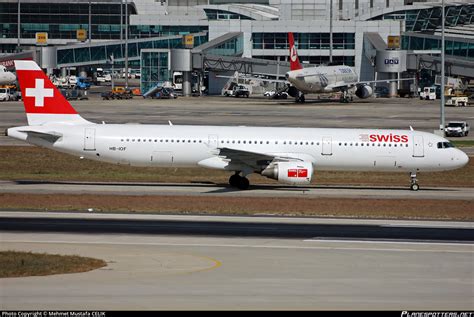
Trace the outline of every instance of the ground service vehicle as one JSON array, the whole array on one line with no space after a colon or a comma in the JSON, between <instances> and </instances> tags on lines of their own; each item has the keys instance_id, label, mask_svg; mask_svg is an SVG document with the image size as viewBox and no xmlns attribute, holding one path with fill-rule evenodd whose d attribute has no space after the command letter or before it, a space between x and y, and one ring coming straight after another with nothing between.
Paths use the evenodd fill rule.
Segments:
<instances>
[{"instance_id":1,"label":"ground service vehicle","mask_svg":"<svg viewBox=\"0 0 474 317\"><path fill-rule=\"evenodd\" d=\"M420 100L435 100L436 98L436 87L432 86L433 87L424 87L423 91L421 91L419 96Z\"/></svg>"},{"instance_id":2,"label":"ground service vehicle","mask_svg":"<svg viewBox=\"0 0 474 317\"><path fill-rule=\"evenodd\" d=\"M459 137L463 136L467 136L469 133L470 127L468 123L464 121L451 121L446 125L445 132L446 136L459 136Z\"/></svg>"},{"instance_id":3,"label":"ground service vehicle","mask_svg":"<svg viewBox=\"0 0 474 317\"><path fill-rule=\"evenodd\" d=\"M462 107L470 105L469 104L469 100L467 96L446 96L446 106L453 106L457 107L458 106Z\"/></svg>"},{"instance_id":4,"label":"ground service vehicle","mask_svg":"<svg viewBox=\"0 0 474 317\"><path fill-rule=\"evenodd\" d=\"M76 87L80 89L84 89L85 90L90 88L91 84L89 79L85 77L77 77L76 86Z\"/></svg>"},{"instance_id":5,"label":"ground service vehicle","mask_svg":"<svg viewBox=\"0 0 474 317\"><path fill-rule=\"evenodd\" d=\"M248 98L250 93L249 92L248 88L242 85L237 85L232 88L233 89L227 90L224 93L225 96L244 97L246 97Z\"/></svg>"},{"instance_id":6,"label":"ground service vehicle","mask_svg":"<svg viewBox=\"0 0 474 317\"><path fill-rule=\"evenodd\" d=\"M9 88L0 88L0 101L8 101L12 99L11 93Z\"/></svg>"},{"instance_id":7,"label":"ground service vehicle","mask_svg":"<svg viewBox=\"0 0 474 317\"><path fill-rule=\"evenodd\" d=\"M129 99L133 98L133 94L132 93L129 89L125 89L125 87L120 86L116 86L110 91L101 93L101 97L105 100L114 99Z\"/></svg>"}]
</instances>

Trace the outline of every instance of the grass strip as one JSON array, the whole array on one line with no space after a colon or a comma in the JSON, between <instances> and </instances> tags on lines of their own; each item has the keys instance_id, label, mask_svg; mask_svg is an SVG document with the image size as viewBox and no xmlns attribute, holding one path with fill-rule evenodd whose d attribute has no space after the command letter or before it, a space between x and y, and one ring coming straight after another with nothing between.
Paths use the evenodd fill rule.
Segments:
<instances>
[{"instance_id":1,"label":"grass strip","mask_svg":"<svg viewBox=\"0 0 474 317\"><path fill-rule=\"evenodd\" d=\"M87 257L51 254L13 251L0 251L0 278L15 277L40 276L60 274L86 272L89 271L106 266L107 264L102 260Z\"/></svg>"},{"instance_id":2,"label":"grass strip","mask_svg":"<svg viewBox=\"0 0 474 317\"><path fill-rule=\"evenodd\" d=\"M398 219L428 219L474 221L474 200L409 199L405 200L387 199L319 198L284 197L229 197L207 196L141 196L107 195L18 194L14 194L0 194L0 199L4 208L12 210L67 211L81 211L86 212L91 209L96 212L126 212L149 213L178 214L223 215L256 215L334 217Z\"/></svg>"}]
</instances>

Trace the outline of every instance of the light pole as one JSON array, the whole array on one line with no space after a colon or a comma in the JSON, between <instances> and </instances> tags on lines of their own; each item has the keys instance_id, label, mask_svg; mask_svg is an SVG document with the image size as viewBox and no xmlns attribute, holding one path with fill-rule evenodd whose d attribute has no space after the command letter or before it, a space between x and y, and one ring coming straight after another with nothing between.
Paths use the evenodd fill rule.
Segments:
<instances>
[{"instance_id":1,"label":"light pole","mask_svg":"<svg viewBox=\"0 0 474 317\"><path fill-rule=\"evenodd\" d=\"M329 57L329 61L330 65L332 64L333 60L333 51L332 53L333 45L333 0L330 0L330 11L329 15L330 23L329 21L330 34Z\"/></svg>"},{"instance_id":2,"label":"light pole","mask_svg":"<svg viewBox=\"0 0 474 317\"><path fill-rule=\"evenodd\" d=\"M128 7L127 0L125 0L125 88L128 88L128 44Z\"/></svg>"},{"instance_id":3,"label":"light pole","mask_svg":"<svg viewBox=\"0 0 474 317\"><path fill-rule=\"evenodd\" d=\"M441 92L440 115L440 129L444 137L445 123L445 5L444 0L442 0L442 25L441 48Z\"/></svg>"},{"instance_id":4,"label":"light pole","mask_svg":"<svg viewBox=\"0 0 474 317\"><path fill-rule=\"evenodd\" d=\"M123 0L120 0L120 41L124 40L123 39Z\"/></svg>"},{"instance_id":5,"label":"light pole","mask_svg":"<svg viewBox=\"0 0 474 317\"><path fill-rule=\"evenodd\" d=\"M89 23L88 28L89 28L88 35L88 41L90 45L91 43L91 36L92 32L91 23L91 0L89 0L88 15L88 25Z\"/></svg>"},{"instance_id":6,"label":"light pole","mask_svg":"<svg viewBox=\"0 0 474 317\"><path fill-rule=\"evenodd\" d=\"M20 52L20 47L21 29L21 10L20 12L21 6L21 0L18 0L18 6L17 25L17 51Z\"/></svg>"},{"instance_id":7,"label":"light pole","mask_svg":"<svg viewBox=\"0 0 474 317\"><path fill-rule=\"evenodd\" d=\"M110 55L111 65L112 63L111 72L111 87L113 92L114 88L114 54L112 53L111 57Z\"/></svg>"}]
</instances>

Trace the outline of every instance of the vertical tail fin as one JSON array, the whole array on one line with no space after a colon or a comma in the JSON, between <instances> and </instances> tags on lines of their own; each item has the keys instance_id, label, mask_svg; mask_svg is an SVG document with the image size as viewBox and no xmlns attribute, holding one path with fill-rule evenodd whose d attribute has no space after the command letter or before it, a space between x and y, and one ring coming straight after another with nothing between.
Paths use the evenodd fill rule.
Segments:
<instances>
[{"instance_id":1,"label":"vertical tail fin","mask_svg":"<svg viewBox=\"0 0 474 317\"><path fill-rule=\"evenodd\" d=\"M15 66L24 104L28 122L29 125L40 125L50 123L81 124L91 124L90 122L82 118L54 85L41 69L34 61L20 60L14 60Z\"/></svg>"},{"instance_id":2,"label":"vertical tail fin","mask_svg":"<svg viewBox=\"0 0 474 317\"><path fill-rule=\"evenodd\" d=\"M302 67L300 63L294 41L294 37L292 32L289 32L288 34L289 44L290 64L290 71L302 69Z\"/></svg>"}]
</instances>

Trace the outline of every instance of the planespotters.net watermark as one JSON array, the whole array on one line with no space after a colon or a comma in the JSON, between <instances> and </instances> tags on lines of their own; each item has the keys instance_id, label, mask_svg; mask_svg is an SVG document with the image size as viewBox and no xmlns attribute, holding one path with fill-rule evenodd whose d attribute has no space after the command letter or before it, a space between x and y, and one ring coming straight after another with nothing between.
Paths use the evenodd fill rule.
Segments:
<instances>
[{"instance_id":1,"label":"planespotters.net watermark","mask_svg":"<svg viewBox=\"0 0 474 317\"><path fill-rule=\"evenodd\" d=\"M417 312L402 311L401 316L402 317L474 317L474 312L471 311L467 312L421 312L417 311Z\"/></svg>"}]
</instances>

